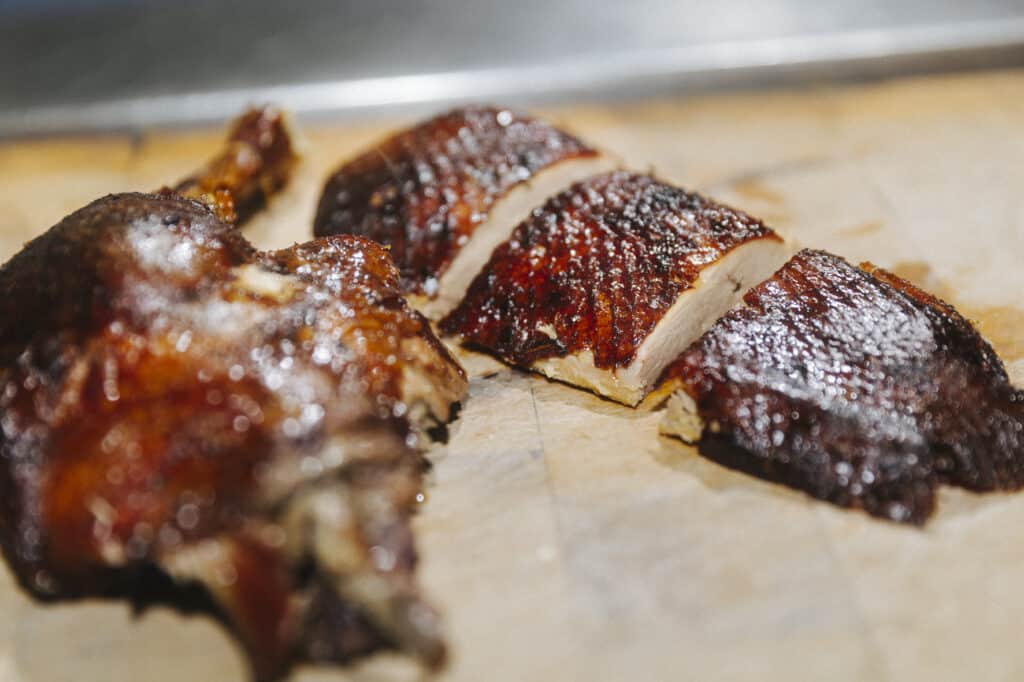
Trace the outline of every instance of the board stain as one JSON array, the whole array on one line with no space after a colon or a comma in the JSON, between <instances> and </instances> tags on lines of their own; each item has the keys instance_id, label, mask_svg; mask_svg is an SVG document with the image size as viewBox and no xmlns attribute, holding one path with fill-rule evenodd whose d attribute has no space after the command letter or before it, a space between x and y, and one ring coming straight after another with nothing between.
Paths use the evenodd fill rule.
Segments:
<instances>
[{"instance_id":1,"label":"board stain","mask_svg":"<svg viewBox=\"0 0 1024 682\"><path fill-rule=\"evenodd\" d=\"M770 188L767 184L755 177L737 181L732 186L732 190L743 198L765 202L778 206L785 205L785 197L779 192Z\"/></svg>"},{"instance_id":2,"label":"board stain","mask_svg":"<svg viewBox=\"0 0 1024 682\"><path fill-rule=\"evenodd\" d=\"M776 227L790 222L790 216L786 210L786 200L783 194L771 188L758 177L749 177L728 184L728 191L732 192L740 202L752 201L758 203L757 211L750 211L767 225Z\"/></svg>"},{"instance_id":3,"label":"board stain","mask_svg":"<svg viewBox=\"0 0 1024 682\"><path fill-rule=\"evenodd\" d=\"M992 345L1000 356L1006 363L1024 359L1024 332L1024 310L1011 306L986 306L984 307L965 307L963 313L966 317L972 321L978 330Z\"/></svg>"},{"instance_id":4,"label":"board stain","mask_svg":"<svg viewBox=\"0 0 1024 682\"><path fill-rule=\"evenodd\" d=\"M880 231L884 223L880 220L871 220L852 227L841 229L838 233L845 237L865 237L873 235Z\"/></svg>"}]
</instances>

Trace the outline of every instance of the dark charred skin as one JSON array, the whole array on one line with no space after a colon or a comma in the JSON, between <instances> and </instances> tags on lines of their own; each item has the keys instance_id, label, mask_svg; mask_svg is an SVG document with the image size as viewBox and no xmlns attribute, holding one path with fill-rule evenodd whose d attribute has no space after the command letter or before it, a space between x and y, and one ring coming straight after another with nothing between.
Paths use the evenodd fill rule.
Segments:
<instances>
[{"instance_id":1,"label":"dark charred skin","mask_svg":"<svg viewBox=\"0 0 1024 682\"><path fill-rule=\"evenodd\" d=\"M232 122L225 148L200 171L179 183L172 189L175 194L202 201L214 208L219 218L228 223L242 225L265 205L271 196L287 183L298 160L294 138L281 111L271 106L251 109Z\"/></svg>"},{"instance_id":2,"label":"dark charred skin","mask_svg":"<svg viewBox=\"0 0 1024 682\"><path fill-rule=\"evenodd\" d=\"M406 292L431 295L431 288L494 205L507 192L549 166L568 159L596 156L596 152L574 137L532 118L497 108L467 107L444 114L384 141L366 153L342 166L327 182L314 221L314 235L352 234L365 236L388 246L401 274L401 283Z\"/></svg>"},{"instance_id":3,"label":"dark charred skin","mask_svg":"<svg viewBox=\"0 0 1024 682\"><path fill-rule=\"evenodd\" d=\"M763 222L700 196L661 182L651 176L614 172L589 178L554 197L517 228L511 237L494 251L489 262L471 284L463 301L440 325L445 332L460 335L468 344L490 351L511 364L527 367L538 359L565 356L589 350L597 367L608 369L629 365L645 338L681 294L695 283L702 270L741 244L757 239L779 239Z\"/></svg>"},{"instance_id":4,"label":"dark charred skin","mask_svg":"<svg viewBox=\"0 0 1024 682\"><path fill-rule=\"evenodd\" d=\"M342 539L366 552L366 572L393 586L400 598L428 611L417 596L413 575L415 556L408 524L421 483L422 460L412 447L398 372L417 361L403 349L403 340L418 339L428 350L424 373L440 385L465 379L423 320L403 303L386 250L369 240L345 236L271 253L257 253L236 230L201 202L168 195L125 194L107 196L74 213L30 244L0 269L0 539L7 561L26 588L43 599L124 593L124 576L181 565L180 557L214 543L224 552L220 567L230 575L213 596L248 651L257 680L277 679L297 660L343 660L397 641L375 625L363 608L325 587L325 571L312 551L297 556L280 548L280 514L303 489L329 483L359 523ZM443 644L429 638L415 652L432 665L443 659ZM396 561L379 572L370 562L370 548L385 548ZM320 459L332 446L345 455L333 464ZM205 574L176 569L210 587Z\"/></svg>"},{"instance_id":5,"label":"dark charred skin","mask_svg":"<svg viewBox=\"0 0 1024 682\"><path fill-rule=\"evenodd\" d=\"M944 482L980 491L1020 488L1024 480L1024 406L994 351L953 308L892 274L865 263L858 269L837 256L818 251L801 251L770 279L745 294L746 307L732 310L666 370L666 377L680 380L694 399L706 426L700 452L726 465L806 491L818 498L895 521L922 524L933 511L936 486Z\"/></svg>"}]
</instances>

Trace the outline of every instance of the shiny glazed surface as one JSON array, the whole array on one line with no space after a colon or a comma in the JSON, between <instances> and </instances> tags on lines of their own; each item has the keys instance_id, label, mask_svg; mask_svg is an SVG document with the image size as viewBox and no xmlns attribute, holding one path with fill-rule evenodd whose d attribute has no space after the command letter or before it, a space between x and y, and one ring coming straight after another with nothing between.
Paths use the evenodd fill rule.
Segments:
<instances>
[{"instance_id":1,"label":"shiny glazed surface","mask_svg":"<svg viewBox=\"0 0 1024 682\"><path fill-rule=\"evenodd\" d=\"M988 343L951 307L896 276L867 264L858 269L831 253L804 250L772 277L745 295L746 306L728 313L669 368L665 376L683 381L706 425L700 451L723 464L804 490L814 496L898 522L923 523L933 511L936 486L943 482L981 491L1019 488L1024 482L1024 394L1011 387L1002 364Z\"/></svg>"},{"instance_id":2,"label":"shiny glazed surface","mask_svg":"<svg viewBox=\"0 0 1024 682\"><path fill-rule=\"evenodd\" d=\"M223 221L241 225L261 208L272 195L287 183L298 160L294 137L288 126L285 113L273 107L251 108L232 122L224 149L197 173L179 182L173 190L177 194L202 201L212 206Z\"/></svg>"},{"instance_id":3,"label":"shiny glazed surface","mask_svg":"<svg viewBox=\"0 0 1024 682\"><path fill-rule=\"evenodd\" d=\"M757 219L693 193L665 184L650 176L617 171L580 182L538 208L495 253L471 285L463 302L441 323L445 332L460 335L468 344L488 350L508 362L525 367L539 359L592 351L596 367L608 369L629 365L638 348L676 299L696 282L702 270L739 245L754 239L778 239L774 232Z\"/></svg>"},{"instance_id":4,"label":"shiny glazed surface","mask_svg":"<svg viewBox=\"0 0 1024 682\"><path fill-rule=\"evenodd\" d=\"M314 234L320 236L345 233L366 236L388 246L400 271L404 291L432 296L439 278L494 205L508 191L554 163L573 158L595 156L596 152L575 138L547 124L507 110L485 107L468 107L448 112L388 139L339 168L326 183L314 220Z\"/></svg>"},{"instance_id":5,"label":"shiny glazed surface","mask_svg":"<svg viewBox=\"0 0 1024 682\"><path fill-rule=\"evenodd\" d=\"M444 655L431 610L419 600L412 574L415 556L408 520L420 487L421 468L402 399L404 371L429 376L438 392L459 397L466 386L462 372L400 295L396 272L383 248L367 239L345 236L262 254L204 204L173 195L124 194L107 196L68 216L0 268L0 537L7 560L26 587L43 598L119 593L145 587L132 578L155 566L207 588L248 649L256 678L276 679L297 659L342 660L382 645L402 646L435 665ZM328 486L337 530L324 543L301 529L329 524L321 507L305 503L320 486ZM338 592L346 580L379 585L367 594ZM411 356L402 345L409 338L422 340ZM349 557L340 567L325 547Z\"/></svg>"}]
</instances>

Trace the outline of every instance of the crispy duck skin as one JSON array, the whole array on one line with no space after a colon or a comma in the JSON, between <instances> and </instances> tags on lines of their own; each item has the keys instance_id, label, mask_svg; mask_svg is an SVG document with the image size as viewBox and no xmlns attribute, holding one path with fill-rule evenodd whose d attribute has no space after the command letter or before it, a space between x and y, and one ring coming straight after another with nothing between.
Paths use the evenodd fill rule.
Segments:
<instances>
[{"instance_id":1,"label":"crispy duck skin","mask_svg":"<svg viewBox=\"0 0 1024 682\"><path fill-rule=\"evenodd\" d=\"M681 382L684 393L674 397L662 430L692 440L701 436L700 451L725 465L803 490L818 498L895 521L922 524L933 511L936 486L945 482L977 491L1016 489L1024 484L1024 396L1011 386L1001 362L987 342L950 306L892 274L866 263L859 268L832 254L804 250L743 298L746 305L728 313L666 371L666 378ZM688 413L695 428L684 428Z\"/></svg>"},{"instance_id":2,"label":"crispy duck skin","mask_svg":"<svg viewBox=\"0 0 1024 682\"><path fill-rule=\"evenodd\" d=\"M440 278L495 205L515 187L529 183L544 169L568 160L598 156L596 152L572 136L532 118L496 108L466 107L443 114L390 138L340 167L327 181L314 220L314 235L351 234L366 236L388 246L401 273L404 291L429 297L436 294Z\"/></svg>"},{"instance_id":3,"label":"crispy duck skin","mask_svg":"<svg viewBox=\"0 0 1024 682\"><path fill-rule=\"evenodd\" d=\"M410 418L442 423L466 386L464 374L419 315L403 302L395 269L383 247L363 238L339 236L271 253L257 252L234 226L218 218L216 207L172 194L113 194L78 210L25 247L0 270L0 542L8 562L25 587L40 598L144 594L154 566L182 586L200 584L246 648L256 680L278 679L298 660L342 662L381 647L397 647L437 666L445 650L433 611L419 596L413 576L415 556L409 524L424 469Z\"/></svg>"},{"instance_id":4,"label":"crispy duck skin","mask_svg":"<svg viewBox=\"0 0 1024 682\"><path fill-rule=\"evenodd\" d=\"M784 260L780 238L759 220L648 176L616 170L575 184L540 207L499 247L471 285L463 302L442 321L443 332L459 335L467 344L491 352L509 363L528 369L550 360L588 354L587 363L600 370L620 374L637 359L638 353L657 325L672 314L672 325L683 319L672 306L698 288L701 296L717 287L738 298L739 279L718 282L713 286L698 287L700 277L732 251L756 243L781 253L751 284L768 275ZM624 402L636 402L642 395L645 381L625 395L595 380L587 386ZM715 305L708 324L733 302L727 297ZM663 369L686 345L665 358L649 381L657 379ZM582 384L583 380L543 369L545 374ZM658 358L644 358L657 366Z\"/></svg>"},{"instance_id":5,"label":"crispy duck skin","mask_svg":"<svg viewBox=\"0 0 1024 682\"><path fill-rule=\"evenodd\" d=\"M262 208L270 197L287 183L298 160L295 135L288 123L286 114L271 105L248 110L231 123L226 145L220 153L195 174L179 182L173 189L174 194L202 201L212 206L220 219L226 222L241 225Z\"/></svg>"}]
</instances>

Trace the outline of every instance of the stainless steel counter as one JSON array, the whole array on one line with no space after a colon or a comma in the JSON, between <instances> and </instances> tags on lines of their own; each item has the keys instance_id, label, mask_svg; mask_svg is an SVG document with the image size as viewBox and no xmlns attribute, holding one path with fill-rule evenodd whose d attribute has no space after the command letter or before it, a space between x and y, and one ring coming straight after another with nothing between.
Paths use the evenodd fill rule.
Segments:
<instances>
[{"instance_id":1,"label":"stainless steel counter","mask_svg":"<svg viewBox=\"0 0 1024 682\"><path fill-rule=\"evenodd\" d=\"M189 123L226 118L250 100L276 100L305 115L362 116L471 99L500 99L511 103L669 93L689 88L729 87L884 76L902 72L1024 63L1024 0L859 0L777 0L596 2L592 0L431 1L361 0L230 0L162 2L143 0L0 0L0 136Z\"/></svg>"}]
</instances>

